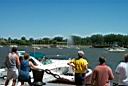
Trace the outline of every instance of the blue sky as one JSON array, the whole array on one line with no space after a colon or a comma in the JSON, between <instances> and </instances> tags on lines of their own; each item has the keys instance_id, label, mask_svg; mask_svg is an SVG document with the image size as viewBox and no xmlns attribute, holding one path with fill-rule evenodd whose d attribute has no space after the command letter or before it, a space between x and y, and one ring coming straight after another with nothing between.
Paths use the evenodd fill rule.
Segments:
<instances>
[{"instance_id":1,"label":"blue sky","mask_svg":"<svg viewBox=\"0 0 128 86\"><path fill-rule=\"evenodd\" d=\"M60 36L67 37L71 35L89 36L95 33L105 34L112 33L116 33L127 34L128 32L128 0L0 0L0 37L9 38L7 37L18 38L24 36L28 38L32 37L36 38L40 38L48 36L49 37L53 37L58 35Z\"/></svg>"}]
</instances>

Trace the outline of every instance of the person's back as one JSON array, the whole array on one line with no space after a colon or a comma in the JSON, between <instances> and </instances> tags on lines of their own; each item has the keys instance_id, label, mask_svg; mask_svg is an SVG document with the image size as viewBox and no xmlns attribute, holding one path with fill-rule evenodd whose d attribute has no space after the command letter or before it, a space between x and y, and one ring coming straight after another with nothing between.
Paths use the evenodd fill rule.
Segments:
<instances>
[{"instance_id":1,"label":"person's back","mask_svg":"<svg viewBox=\"0 0 128 86\"><path fill-rule=\"evenodd\" d=\"M125 54L124 59L125 61L124 62L120 62L120 63L117 67L115 71L117 73L118 77L118 83L120 86L123 85L128 86L128 54Z\"/></svg>"},{"instance_id":2,"label":"person's back","mask_svg":"<svg viewBox=\"0 0 128 86\"><path fill-rule=\"evenodd\" d=\"M39 68L31 62L34 60L31 60L33 59L29 60L29 54L27 53L24 54L24 59L21 63L21 66L19 74L19 79L21 80L19 80L21 83L21 85L24 85L24 82L28 82L30 86L32 85L31 80L31 78L29 74L30 70L30 68L34 69L36 69L34 70L39 69Z\"/></svg>"},{"instance_id":3,"label":"person's back","mask_svg":"<svg viewBox=\"0 0 128 86\"><path fill-rule=\"evenodd\" d=\"M111 73L111 71L110 67L109 67L106 65L99 65L96 67L94 72L95 72L97 76L97 80L96 78L97 82L96 80L97 84L96 82L97 86L109 86L110 82L109 84L109 80L114 79L110 77Z\"/></svg>"},{"instance_id":4,"label":"person's back","mask_svg":"<svg viewBox=\"0 0 128 86\"><path fill-rule=\"evenodd\" d=\"M5 66L6 66L8 70L7 71L7 80L5 82L5 86L7 86L10 80L13 79L13 81L12 86L15 86L16 82L16 80L18 77L18 69L20 65L19 56L17 54L17 48L13 47L11 53L9 53L5 61Z\"/></svg>"},{"instance_id":5,"label":"person's back","mask_svg":"<svg viewBox=\"0 0 128 86\"><path fill-rule=\"evenodd\" d=\"M16 54L14 53L9 53L8 56L7 60L8 60L6 63L7 68L10 70L16 71L14 70L18 69L16 67Z\"/></svg>"},{"instance_id":6,"label":"person's back","mask_svg":"<svg viewBox=\"0 0 128 86\"><path fill-rule=\"evenodd\" d=\"M21 63L20 73L21 71L23 73L22 78L25 80L29 80L30 78L29 73L30 69L29 62L28 60L23 60Z\"/></svg>"},{"instance_id":7,"label":"person's back","mask_svg":"<svg viewBox=\"0 0 128 86\"><path fill-rule=\"evenodd\" d=\"M24 85L24 82L28 82L30 86L31 86L32 82L31 84L31 78L29 74L30 70L29 58L29 54L25 53L24 56L24 60L21 61L21 63L19 75L19 80L21 83L21 85Z\"/></svg>"},{"instance_id":8,"label":"person's back","mask_svg":"<svg viewBox=\"0 0 128 86\"><path fill-rule=\"evenodd\" d=\"M74 60L75 69L75 73L86 73L84 72L88 69L84 66L87 64L88 64L86 60L82 58L78 58L80 59L74 59L75 61Z\"/></svg>"},{"instance_id":9,"label":"person's back","mask_svg":"<svg viewBox=\"0 0 128 86\"><path fill-rule=\"evenodd\" d=\"M95 68L92 75L92 84L96 86L110 86L110 80L114 79L114 78L111 68L105 64L105 58L104 57L100 57L99 60L100 64L97 66Z\"/></svg>"},{"instance_id":10,"label":"person's back","mask_svg":"<svg viewBox=\"0 0 128 86\"><path fill-rule=\"evenodd\" d=\"M86 71L88 67L88 63L86 59L83 58L84 54L84 52L82 51L78 51L78 58L76 58L72 60L68 63L69 66L70 64L73 68L75 72L75 83L76 85L80 85L81 86L85 84L84 79Z\"/></svg>"}]
</instances>

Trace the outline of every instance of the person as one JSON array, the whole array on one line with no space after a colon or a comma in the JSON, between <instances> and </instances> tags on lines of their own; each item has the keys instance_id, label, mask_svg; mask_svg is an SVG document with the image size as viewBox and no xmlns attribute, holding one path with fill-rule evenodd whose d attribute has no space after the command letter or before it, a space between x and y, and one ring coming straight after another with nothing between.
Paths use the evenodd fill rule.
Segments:
<instances>
[{"instance_id":1,"label":"person","mask_svg":"<svg viewBox=\"0 0 128 86\"><path fill-rule=\"evenodd\" d=\"M80 85L81 86L85 84L84 82L84 78L86 71L88 67L88 63L86 59L84 59L84 52L82 51L78 51L78 57L70 61L68 64L69 65L73 67L75 72L75 78L74 76L75 80L75 85Z\"/></svg>"},{"instance_id":2,"label":"person","mask_svg":"<svg viewBox=\"0 0 128 86\"><path fill-rule=\"evenodd\" d=\"M94 70L93 71L92 78L91 82L92 86L110 86L110 80L113 80L114 78L113 72L112 71L110 67L106 65L106 58L104 57L99 57L99 62L100 64L96 66Z\"/></svg>"},{"instance_id":3,"label":"person","mask_svg":"<svg viewBox=\"0 0 128 86\"><path fill-rule=\"evenodd\" d=\"M26 53L24 55L24 59L25 60L21 61L21 64L19 74L19 81L21 82L21 86L24 85L24 82L28 82L29 85L32 86L31 79L30 74L29 76L30 68L35 69L39 69L35 66L37 65L35 65L30 61L29 60L29 55L30 54Z\"/></svg>"},{"instance_id":4,"label":"person","mask_svg":"<svg viewBox=\"0 0 128 86\"><path fill-rule=\"evenodd\" d=\"M118 85L121 86L128 86L128 53L124 55L124 61L119 63L117 66L115 71L117 76L118 76Z\"/></svg>"},{"instance_id":5,"label":"person","mask_svg":"<svg viewBox=\"0 0 128 86\"><path fill-rule=\"evenodd\" d=\"M21 57L20 55L19 58L20 63L22 63L23 59L22 55Z\"/></svg>"},{"instance_id":6,"label":"person","mask_svg":"<svg viewBox=\"0 0 128 86\"><path fill-rule=\"evenodd\" d=\"M5 66L6 66L8 70L7 71L7 78L5 82L5 86L7 86L10 80L13 79L13 81L12 86L15 86L16 84L16 80L18 77L18 69L20 65L19 57L17 53L17 48L15 47L13 47L11 51L11 53L9 53L5 61Z\"/></svg>"}]
</instances>

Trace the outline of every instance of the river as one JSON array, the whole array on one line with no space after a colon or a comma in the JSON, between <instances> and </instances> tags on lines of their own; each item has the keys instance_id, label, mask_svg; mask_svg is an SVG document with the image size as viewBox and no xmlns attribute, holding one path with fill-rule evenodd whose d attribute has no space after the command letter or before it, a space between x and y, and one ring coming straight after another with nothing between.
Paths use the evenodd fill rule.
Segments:
<instances>
[{"instance_id":1,"label":"river","mask_svg":"<svg viewBox=\"0 0 128 86\"><path fill-rule=\"evenodd\" d=\"M85 56L89 63L89 68L94 69L97 64L98 66L98 59L101 55L102 56L106 57L107 61L107 64L112 68L113 72L115 71L116 67L119 63L119 62L123 60L123 57L125 53L127 53L128 50L127 50L124 52L110 52L106 50L103 48L81 48L81 51L82 49L85 53ZM34 52L32 51L39 52L40 52L44 54L49 58L62 59L66 59L73 58L77 57L77 51L80 49L70 48L61 48L63 49L57 48L46 48L34 49L31 47L27 47L27 46L25 47L21 46L17 48L19 49L17 50L24 50L28 52ZM0 47L0 67L3 67L4 65L5 57L6 57L8 53L11 49L10 47L4 46L5 47Z\"/></svg>"},{"instance_id":2,"label":"river","mask_svg":"<svg viewBox=\"0 0 128 86\"><path fill-rule=\"evenodd\" d=\"M125 53L127 53L128 50L127 50L124 52L110 52L106 50L103 48L81 48L81 51L82 49L85 53L85 56L89 63L89 66L90 68L94 68L98 63L98 59L101 55L102 56L106 57L107 61L107 63L112 69L114 71L118 63L122 60L123 60L123 57ZM43 48L39 49L36 49L35 48L35 52L40 52L44 54L49 58L62 59L74 58L77 57L77 53L78 49L72 48L65 48L61 49L57 48ZM4 66L4 62L5 58L6 57L8 53L11 49L11 48L6 46L4 47L0 47L0 67ZM26 47L20 46L22 47L18 47L18 50L24 50L28 52L33 52L34 50L32 47Z\"/></svg>"}]
</instances>

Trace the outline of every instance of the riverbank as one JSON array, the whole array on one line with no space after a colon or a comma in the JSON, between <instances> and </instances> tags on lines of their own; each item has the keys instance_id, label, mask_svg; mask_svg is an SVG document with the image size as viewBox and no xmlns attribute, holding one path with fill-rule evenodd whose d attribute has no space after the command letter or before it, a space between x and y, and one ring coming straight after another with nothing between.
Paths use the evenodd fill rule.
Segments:
<instances>
[{"instance_id":1,"label":"riverbank","mask_svg":"<svg viewBox=\"0 0 128 86\"><path fill-rule=\"evenodd\" d=\"M45 48L74 48L78 49L83 48L91 48L93 46L91 45L51 45L47 44L49 45L43 44L33 44L32 47L35 48L33 47L38 48L36 47Z\"/></svg>"}]
</instances>

